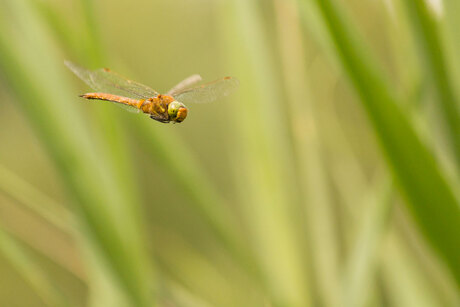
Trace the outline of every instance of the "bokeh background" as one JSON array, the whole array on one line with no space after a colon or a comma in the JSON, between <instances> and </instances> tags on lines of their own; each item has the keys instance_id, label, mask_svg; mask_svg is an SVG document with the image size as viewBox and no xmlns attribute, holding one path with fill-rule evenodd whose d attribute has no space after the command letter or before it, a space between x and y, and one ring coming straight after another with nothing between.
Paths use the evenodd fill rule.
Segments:
<instances>
[{"instance_id":1,"label":"bokeh background","mask_svg":"<svg viewBox=\"0 0 460 307\"><path fill-rule=\"evenodd\" d=\"M0 306L460 306L460 209L459 202L460 136L459 103L460 5L458 1L390 0L163 0L143 1L83 0L0 0ZM216 103L191 105L185 123L163 125L144 116L128 113L111 104L84 101L77 96L91 90L62 64L65 58L90 68L106 67L163 92L187 76L198 72L207 81L230 75L241 80L238 92Z\"/></svg>"}]
</instances>

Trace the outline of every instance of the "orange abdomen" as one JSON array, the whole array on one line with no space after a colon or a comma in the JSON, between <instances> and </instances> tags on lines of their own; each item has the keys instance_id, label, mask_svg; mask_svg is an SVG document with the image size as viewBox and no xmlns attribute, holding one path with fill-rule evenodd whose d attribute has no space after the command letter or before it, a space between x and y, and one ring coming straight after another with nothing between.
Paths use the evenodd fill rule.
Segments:
<instances>
[{"instance_id":1,"label":"orange abdomen","mask_svg":"<svg viewBox=\"0 0 460 307\"><path fill-rule=\"evenodd\" d=\"M131 106L138 108L142 105L145 100L139 100L125 97L111 94L103 93L88 93L80 96L81 97L88 99L94 99L99 100L110 101L119 103Z\"/></svg>"}]
</instances>

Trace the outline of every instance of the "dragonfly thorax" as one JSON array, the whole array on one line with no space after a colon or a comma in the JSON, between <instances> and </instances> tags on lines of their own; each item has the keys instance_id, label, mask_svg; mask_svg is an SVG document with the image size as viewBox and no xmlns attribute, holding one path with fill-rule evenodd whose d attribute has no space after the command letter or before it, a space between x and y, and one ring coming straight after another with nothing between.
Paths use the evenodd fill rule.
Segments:
<instances>
[{"instance_id":1,"label":"dragonfly thorax","mask_svg":"<svg viewBox=\"0 0 460 307\"><path fill-rule=\"evenodd\" d=\"M187 110L186 106L182 103L175 100L168 104L168 110L169 120L175 122L181 122L186 118L187 114Z\"/></svg>"}]
</instances>

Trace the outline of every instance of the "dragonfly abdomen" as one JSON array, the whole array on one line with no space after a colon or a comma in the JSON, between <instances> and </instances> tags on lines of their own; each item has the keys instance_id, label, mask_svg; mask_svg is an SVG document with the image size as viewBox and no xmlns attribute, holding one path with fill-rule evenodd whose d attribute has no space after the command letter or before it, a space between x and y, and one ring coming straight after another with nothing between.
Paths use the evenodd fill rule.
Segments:
<instances>
[{"instance_id":1,"label":"dragonfly abdomen","mask_svg":"<svg viewBox=\"0 0 460 307\"><path fill-rule=\"evenodd\" d=\"M109 101L119 103L141 109L146 101L143 99L139 100L121 96L105 93L87 93L79 96L88 99L98 100Z\"/></svg>"}]
</instances>

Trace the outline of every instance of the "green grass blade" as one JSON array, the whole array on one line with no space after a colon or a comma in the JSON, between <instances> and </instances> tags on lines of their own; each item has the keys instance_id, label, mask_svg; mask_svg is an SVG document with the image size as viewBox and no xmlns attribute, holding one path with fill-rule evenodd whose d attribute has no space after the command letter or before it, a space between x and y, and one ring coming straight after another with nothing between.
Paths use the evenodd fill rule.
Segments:
<instances>
[{"instance_id":1,"label":"green grass blade","mask_svg":"<svg viewBox=\"0 0 460 307\"><path fill-rule=\"evenodd\" d=\"M460 19L457 17L460 16L460 3L456 0L446 0L442 2L444 7L444 11L443 16L445 16L445 27L442 29L445 29L445 37L446 47L447 61L452 67L449 68L453 71L453 83L458 84L460 77L460 59L458 55L458 50L460 50L460 35L458 34L458 30L460 26ZM457 96L458 98L458 91Z\"/></svg>"},{"instance_id":2,"label":"green grass blade","mask_svg":"<svg viewBox=\"0 0 460 307\"><path fill-rule=\"evenodd\" d=\"M73 219L73 215L64 207L59 205L52 199L48 197L38 190L33 186L0 164L0 191L8 195L27 208L43 218L55 227L64 232L70 233L75 222Z\"/></svg>"},{"instance_id":3,"label":"green grass blade","mask_svg":"<svg viewBox=\"0 0 460 307\"><path fill-rule=\"evenodd\" d=\"M40 14L47 23L53 32L53 36L60 41L66 46L66 53L71 54L72 56L68 58L73 58L73 56L77 51L80 44L81 46L81 39L79 35L70 26L66 21L67 16L61 15L49 1L38 0L31 3L35 11Z\"/></svg>"},{"instance_id":4,"label":"green grass blade","mask_svg":"<svg viewBox=\"0 0 460 307\"><path fill-rule=\"evenodd\" d=\"M66 301L55 285L53 283L40 266L16 240L1 228L0 229L0 252L21 275L24 279L36 292L46 305L54 307L59 306L68 306L71 304Z\"/></svg>"},{"instance_id":5,"label":"green grass blade","mask_svg":"<svg viewBox=\"0 0 460 307\"><path fill-rule=\"evenodd\" d=\"M83 235L78 232L79 228L74 214L63 207L58 205L54 200L45 195L27 182L3 167L0 167L0 191L4 192L19 204L23 205L28 209L35 213L53 226L70 236L75 236L77 240L81 241L81 246L86 247L83 251L86 255L85 259L86 269L84 273L80 265L76 264L74 259L55 254L55 250L45 250L33 242L29 238L14 230L9 231L16 238L20 240L25 244L53 262L86 284L89 288L90 296L88 301L88 306L99 306L103 305L116 306L125 306L129 304L110 278L111 274L96 253L97 248L88 244ZM27 274L29 268L24 266L23 274ZM45 290L51 287L44 285ZM33 267L31 274L34 273Z\"/></svg>"},{"instance_id":6,"label":"green grass blade","mask_svg":"<svg viewBox=\"0 0 460 307\"><path fill-rule=\"evenodd\" d=\"M168 288L173 301L177 306L190 307L209 307L213 306L213 305L205 301L201 298L192 293L187 289L181 285L173 281L167 281Z\"/></svg>"},{"instance_id":7,"label":"green grass blade","mask_svg":"<svg viewBox=\"0 0 460 307\"><path fill-rule=\"evenodd\" d=\"M104 52L103 49L102 39L99 34L99 29L96 17L97 14L95 6L95 2L90 0L80 0L80 2L83 14L86 38L85 42L86 46L87 58L91 61L90 65L100 65L103 60L103 56Z\"/></svg>"},{"instance_id":8,"label":"green grass blade","mask_svg":"<svg viewBox=\"0 0 460 307\"><path fill-rule=\"evenodd\" d=\"M168 134L152 125L151 120L141 120L137 118L126 121L138 139L145 151L149 153L173 181L179 191L188 199L190 204L210 230L212 235L217 239L233 258L255 281L259 283L260 273L246 243L240 239L241 233L237 232L235 214L229 210L229 206L217 191L214 185L203 171L198 161L194 158L194 154L187 149L181 142L179 138L172 133Z\"/></svg>"},{"instance_id":9,"label":"green grass blade","mask_svg":"<svg viewBox=\"0 0 460 307\"><path fill-rule=\"evenodd\" d=\"M228 210L224 200L216 191L216 189L199 166L199 162L193 158L193 153L188 150L180 141L178 137L172 134L167 134L163 131L155 128L152 124L151 120L140 120L136 117L135 119L127 121L129 126L138 138L145 151L150 153L159 163L175 182L179 190L188 197L195 209L206 222L217 236L231 251L239 253L233 248L241 248L241 244L237 242L237 233L235 229L235 218L233 213Z\"/></svg>"},{"instance_id":10,"label":"green grass blade","mask_svg":"<svg viewBox=\"0 0 460 307\"><path fill-rule=\"evenodd\" d=\"M282 100L277 98L280 90L268 36L265 27L259 2L242 0L222 5L222 23L225 39L224 43L231 56L232 69L240 81L239 97L235 99L230 112L237 115L232 118L237 140L232 158L234 163L235 174L241 200L241 208L253 247L260 266L267 294L274 305L303 306L308 305L311 298L306 273L306 267L301 248L302 235L296 232L299 220L295 216L294 210L299 209L294 205L292 189L292 154L287 130L283 120L285 109L280 105Z\"/></svg>"},{"instance_id":11,"label":"green grass blade","mask_svg":"<svg viewBox=\"0 0 460 307\"><path fill-rule=\"evenodd\" d=\"M399 235L394 232L390 232L387 238L384 247L385 253L381 253L380 268L381 273L385 287L391 295L388 298L389 303L393 306L421 307L446 306L441 304L433 290L427 282L421 270L414 262L411 254L407 249L406 243L399 239Z\"/></svg>"},{"instance_id":12,"label":"green grass blade","mask_svg":"<svg viewBox=\"0 0 460 307\"><path fill-rule=\"evenodd\" d=\"M362 224L358 232L357 238L347 265L344 280L344 300L345 306L356 307L367 306L370 298L369 294L377 271L378 257L382 242L387 229L388 219L391 207L391 187L388 178L383 178L381 183L379 183L375 193L370 193L371 199L366 202L365 211Z\"/></svg>"},{"instance_id":13,"label":"green grass blade","mask_svg":"<svg viewBox=\"0 0 460 307\"><path fill-rule=\"evenodd\" d=\"M152 272L148 267L150 266L149 255L145 252L145 247L148 240L144 232L145 228L143 224L143 214L141 210L140 189L141 185L135 179L132 157L127 141L127 133L122 127L122 123L117 119L118 115L114 109L102 108L98 108L96 112L96 117L99 129L96 129L100 135L100 143L103 143L104 154L114 177L117 188L120 194L123 198L122 205L119 209L119 217L124 217L118 220L119 225L123 230L123 236L128 247L134 257L138 257L137 264L141 271L144 266L145 283L152 283ZM87 63L94 67L103 67L107 58L102 37L99 30L97 4L90 0L80 0L84 32L86 35L84 53L80 56L85 59ZM149 296L148 292L152 290L145 288L145 295Z\"/></svg>"},{"instance_id":14,"label":"green grass blade","mask_svg":"<svg viewBox=\"0 0 460 307\"><path fill-rule=\"evenodd\" d=\"M306 69L308 59L305 59L306 50L305 50L299 15L296 9L296 1L275 0L274 5L276 20L278 44L281 56L283 77L291 122L291 128L296 156L296 166L301 193L302 204L305 212L305 229L309 234L309 250L308 254L313 267L311 276L316 281L314 287L317 291L318 299L326 306L338 306L341 299L339 279L340 274L339 263L339 239L337 235L337 222L328 181L325 160L322 154L322 135L318 123L317 100L311 90L306 85L309 81Z\"/></svg>"},{"instance_id":15,"label":"green grass blade","mask_svg":"<svg viewBox=\"0 0 460 307\"><path fill-rule=\"evenodd\" d=\"M258 289L253 289L259 285L236 270L234 265L226 266L220 265L223 263L229 264L226 259L222 258L217 254L213 256L208 255L188 242L173 234L167 234L163 240L170 242L164 249L155 251L157 262L161 264L163 270L167 280L169 279L179 284L185 288L192 294L204 300L213 306L259 306L262 298L258 292ZM161 231L160 227L155 230Z\"/></svg>"},{"instance_id":16,"label":"green grass blade","mask_svg":"<svg viewBox=\"0 0 460 307\"><path fill-rule=\"evenodd\" d=\"M129 304L110 278L111 272L107 271L106 266L97 254L97 248L93 246L89 246L83 235L78 232L79 228L74 214L66 209L25 181L1 166L0 179L0 191L4 192L13 199L41 217L52 225L66 234L74 236L81 241L80 245L84 247L83 253L89 254L85 258L86 269L84 274L80 266L75 264L75 259L71 259L55 255L56 251L52 250L44 249L33 242L27 237L13 229L10 232L15 238L21 240L25 244L53 262L83 282L88 285L90 294L88 306L99 306L103 305L118 306L125 306ZM27 274L29 269L27 265L22 273ZM44 285L45 290L51 287ZM34 267L30 273L34 273Z\"/></svg>"},{"instance_id":17,"label":"green grass blade","mask_svg":"<svg viewBox=\"0 0 460 307\"><path fill-rule=\"evenodd\" d=\"M343 66L358 94L363 107L366 111L373 125L384 154L401 189L407 200L407 205L425 236L442 257L460 285L460 249L457 248L460 235L460 208L458 202L432 154L421 141L401 107L400 103L394 97L380 71L365 47L358 41L356 31L343 16L335 1L327 0L315 0L317 5L328 28L330 37L334 43Z\"/></svg>"},{"instance_id":18,"label":"green grass blade","mask_svg":"<svg viewBox=\"0 0 460 307\"><path fill-rule=\"evenodd\" d=\"M21 205L63 233L69 236L74 236L77 232L77 221L73 213L63 206L58 204L55 200L46 195L28 182L6 168L0 164L0 191L12 199L16 205ZM9 232L32 248L36 250L56 264L60 266L80 280L84 280L85 278L79 265L75 263L74 259L69 259L60 255L56 255L54 250L45 250L32 242L24 236L13 230L9 230ZM3 217L6 219L9 217Z\"/></svg>"},{"instance_id":19,"label":"green grass blade","mask_svg":"<svg viewBox=\"0 0 460 307\"><path fill-rule=\"evenodd\" d=\"M6 80L17 96L18 100L47 147L60 172L64 182L74 199L82 224L86 226L88 238L97 242L96 250L113 273L115 280L121 284L127 295L138 306L149 306L153 295L148 263L142 253L136 239L137 232L132 223L131 216L120 215L120 208L126 208L127 204L122 203L127 199L117 190L121 183L117 183L107 164L102 160L97 160L98 145L91 144L88 131L83 128L85 125L76 108L69 103L63 103L72 96L65 79L62 60L56 61L59 57L47 32L26 3L22 2L10 1L11 19L20 15L21 19L15 19L16 30L23 32L21 39L8 35L6 31L0 31L0 67L2 74L7 75ZM42 71L47 71L47 78L42 77ZM50 40L37 40L38 37L46 37ZM34 45L33 51L25 44ZM9 29L5 24L2 29Z\"/></svg>"},{"instance_id":20,"label":"green grass blade","mask_svg":"<svg viewBox=\"0 0 460 307\"><path fill-rule=\"evenodd\" d=\"M443 42L440 36L438 22L435 18L434 13L429 10L427 1L423 0L407 0L403 1L406 6L406 10L413 27L416 36L418 40L421 52L424 56L422 61L425 65L428 75L432 76L433 83L436 91L439 103L446 126L446 132L449 137L458 169L460 169L460 121L459 100L456 96L451 77L452 77L449 65L446 58Z\"/></svg>"}]
</instances>

